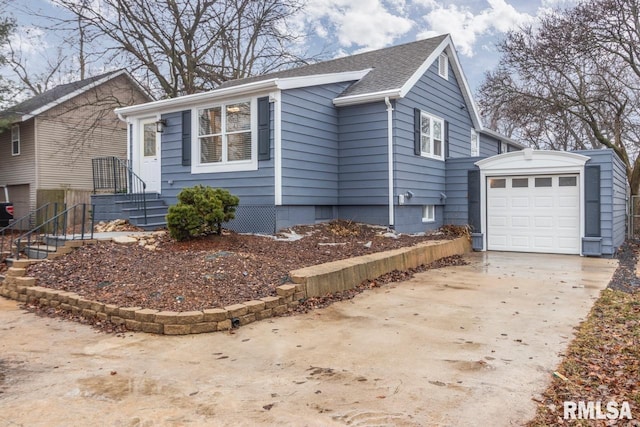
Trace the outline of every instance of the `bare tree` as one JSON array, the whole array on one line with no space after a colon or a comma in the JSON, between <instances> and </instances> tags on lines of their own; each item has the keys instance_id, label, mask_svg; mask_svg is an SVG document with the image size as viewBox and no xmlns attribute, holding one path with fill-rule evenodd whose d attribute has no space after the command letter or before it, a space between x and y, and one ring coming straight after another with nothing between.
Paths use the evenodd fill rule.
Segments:
<instances>
[{"instance_id":1,"label":"bare tree","mask_svg":"<svg viewBox=\"0 0 640 427\"><path fill-rule=\"evenodd\" d=\"M637 0L595 0L572 9L557 11L540 19L535 25L530 25L508 34L499 46L503 55L497 71L488 74L480 90L479 101L483 115L490 125L513 136L521 138L534 147L569 150L608 147L615 151L625 164L632 193L637 194L640 183L639 133L640 93L640 74L631 66L638 58L635 51L638 46L623 40L615 40L612 29L618 25L611 20L622 19L618 6L634 4ZM631 8L637 20L625 23L627 31L640 29L636 8ZM598 16L593 16L593 10L598 10Z\"/></svg>"},{"instance_id":2,"label":"bare tree","mask_svg":"<svg viewBox=\"0 0 640 427\"><path fill-rule=\"evenodd\" d=\"M212 89L224 81L272 71L277 68L301 61L293 52L292 45L295 40L295 33L287 30L287 19L302 7L298 0L103 0L90 2L73 0L54 0L54 3L72 13L83 32L108 38L104 48L115 59L126 57L128 70L139 76L143 75L151 84L159 87L162 96L171 97Z\"/></svg>"}]
</instances>

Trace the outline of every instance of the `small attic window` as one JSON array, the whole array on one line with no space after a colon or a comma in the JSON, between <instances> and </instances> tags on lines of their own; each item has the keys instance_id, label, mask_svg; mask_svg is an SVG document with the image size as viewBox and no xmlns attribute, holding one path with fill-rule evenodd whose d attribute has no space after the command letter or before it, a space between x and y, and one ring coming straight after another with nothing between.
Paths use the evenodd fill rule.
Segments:
<instances>
[{"instance_id":1,"label":"small attic window","mask_svg":"<svg viewBox=\"0 0 640 427\"><path fill-rule=\"evenodd\" d=\"M443 53L439 55L438 66L438 74L443 78L448 80L448 58L446 54L447 53Z\"/></svg>"}]
</instances>

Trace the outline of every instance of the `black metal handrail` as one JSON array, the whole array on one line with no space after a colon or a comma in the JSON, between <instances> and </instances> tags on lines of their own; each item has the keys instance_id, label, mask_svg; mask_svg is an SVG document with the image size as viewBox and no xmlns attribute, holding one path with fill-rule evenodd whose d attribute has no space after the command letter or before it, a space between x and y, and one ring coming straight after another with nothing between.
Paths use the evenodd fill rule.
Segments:
<instances>
[{"instance_id":1,"label":"black metal handrail","mask_svg":"<svg viewBox=\"0 0 640 427\"><path fill-rule=\"evenodd\" d=\"M11 245L13 241L13 236L25 231L30 230L42 223L47 221L52 217L57 215L59 211L63 210L67 207L63 204L53 203L46 203L46 204L13 221L7 226L0 229L0 262L3 261L2 257L6 254L11 253Z\"/></svg>"},{"instance_id":2,"label":"black metal handrail","mask_svg":"<svg viewBox=\"0 0 640 427\"><path fill-rule=\"evenodd\" d=\"M93 174L94 194L99 190L108 190L113 192L113 194L125 194L128 201L132 202L138 210L143 212L145 225L147 221L146 192L146 184L133 170L128 163L114 156L92 158Z\"/></svg>"},{"instance_id":3,"label":"black metal handrail","mask_svg":"<svg viewBox=\"0 0 640 427\"><path fill-rule=\"evenodd\" d=\"M88 204L77 204L57 214L41 224L25 233L12 240L14 249L12 253L16 260L20 258L20 253L26 248L32 247L37 243L49 247L53 246L55 249L64 245L66 241L92 239L93 235L94 223L93 218L88 209ZM46 239L43 243L42 239Z\"/></svg>"}]
</instances>

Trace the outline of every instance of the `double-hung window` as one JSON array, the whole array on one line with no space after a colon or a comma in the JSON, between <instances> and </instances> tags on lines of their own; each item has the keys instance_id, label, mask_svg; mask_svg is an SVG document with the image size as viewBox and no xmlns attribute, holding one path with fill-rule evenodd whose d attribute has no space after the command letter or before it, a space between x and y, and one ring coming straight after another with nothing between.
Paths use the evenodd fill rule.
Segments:
<instances>
[{"instance_id":1,"label":"double-hung window","mask_svg":"<svg viewBox=\"0 0 640 427\"><path fill-rule=\"evenodd\" d=\"M197 109L197 147L199 155L195 171L202 172L248 170L257 169L256 147L254 133L254 108L251 101L242 101L223 104Z\"/></svg>"},{"instance_id":2,"label":"double-hung window","mask_svg":"<svg viewBox=\"0 0 640 427\"><path fill-rule=\"evenodd\" d=\"M438 159L444 160L444 145L443 141L444 137L444 123L443 119L435 117L421 111L420 118L420 131L421 155Z\"/></svg>"},{"instance_id":3,"label":"double-hung window","mask_svg":"<svg viewBox=\"0 0 640 427\"><path fill-rule=\"evenodd\" d=\"M11 127L11 142L12 156L16 156L20 154L20 128L18 124L16 124Z\"/></svg>"}]
</instances>

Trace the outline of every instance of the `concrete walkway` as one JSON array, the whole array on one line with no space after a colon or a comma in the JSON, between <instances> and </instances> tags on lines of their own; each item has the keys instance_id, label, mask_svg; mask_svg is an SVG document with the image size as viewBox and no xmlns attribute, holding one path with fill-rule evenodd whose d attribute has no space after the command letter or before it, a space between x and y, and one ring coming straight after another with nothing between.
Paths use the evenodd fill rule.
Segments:
<instances>
[{"instance_id":1,"label":"concrete walkway","mask_svg":"<svg viewBox=\"0 0 640 427\"><path fill-rule=\"evenodd\" d=\"M469 255L470 265L429 271L403 282L365 292L352 300L296 317L278 318L249 325L231 334L208 334L173 337L128 332L124 337L104 335L80 324L37 317L19 310L15 302L0 298L0 426L18 425L41 426L97 425L114 426L294 425L495 426L519 425L532 416L535 407L530 397L544 390L579 321L584 318L601 290L605 288L617 264L615 260L547 255L491 253Z\"/></svg>"}]
</instances>

